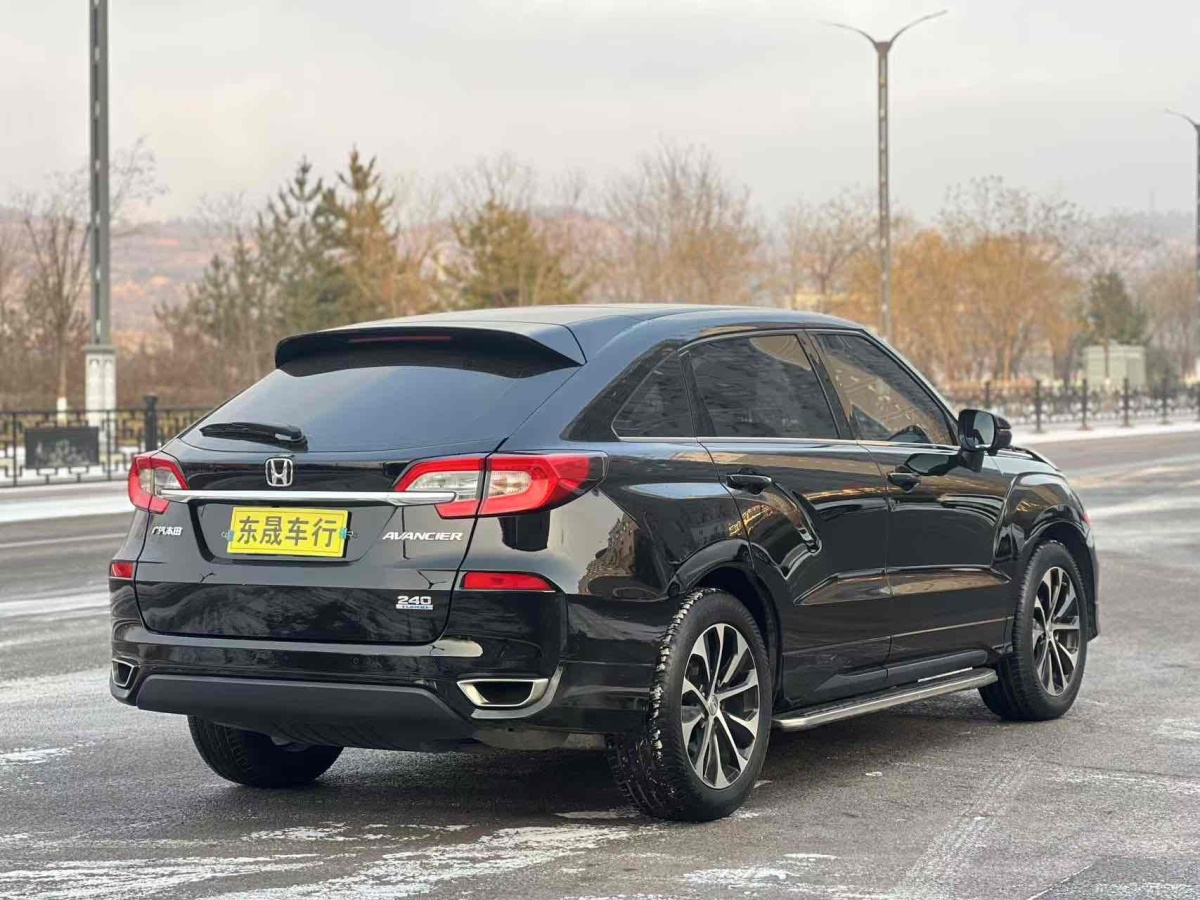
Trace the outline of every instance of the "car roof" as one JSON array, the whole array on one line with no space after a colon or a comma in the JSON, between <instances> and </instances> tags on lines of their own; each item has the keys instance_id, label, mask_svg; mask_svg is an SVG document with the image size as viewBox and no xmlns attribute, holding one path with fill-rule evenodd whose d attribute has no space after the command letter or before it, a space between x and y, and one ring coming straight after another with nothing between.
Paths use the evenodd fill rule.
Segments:
<instances>
[{"instance_id":1,"label":"car roof","mask_svg":"<svg viewBox=\"0 0 1200 900\"><path fill-rule=\"evenodd\" d=\"M490 323L501 326L505 323L520 323L570 326L615 317L641 321L668 316L705 313L728 324L754 324L766 320L791 322L810 325L834 325L859 328L855 323L816 313L760 306L671 303L604 303L510 307L439 312L363 323L352 327L359 328L384 328L415 324L464 324L469 322Z\"/></svg>"}]
</instances>

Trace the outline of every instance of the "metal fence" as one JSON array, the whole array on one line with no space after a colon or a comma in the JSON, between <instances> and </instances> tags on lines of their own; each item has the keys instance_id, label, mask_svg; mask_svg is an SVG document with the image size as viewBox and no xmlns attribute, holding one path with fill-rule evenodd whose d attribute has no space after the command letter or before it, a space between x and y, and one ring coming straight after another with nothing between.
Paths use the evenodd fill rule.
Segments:
<instances>
[{"instance_id":1,"label":"metal fence","mask_svg":"<svg viewBox=\"0 0 1200 900\"><path fill-rule=\"evenodd\" d=\"M1039 381L1023 385L998 385L988 382L979 385L953 386L945 392L956 408L979 408L993 411L1005 417L1015 426L1041 431L1048 426L1074 425L1084 430L1100 424L1130 426L1154 422L1167 423L1188 419L1200 420L1200 385L1171 385L1164 383L1157 386L1132 389L1126 379L1120 386L1091 387L1086 379L1073 382L1046 383Z\"/></svg>"},{"instance_id":2,"label":"metal fence","mask_svg":"<svg viewBox=\"0 0 1200 900\"><path fill-rule=\"evenodd\" d=\"M124 479L134 453L153 449L209 412L204 407L158 407L156 396L148 394L142 407L89 412L44 410L0 412L0 487ZM1074 426L1083 429L1102 424L1131 426L1148 423L1200 419L1200 385L1160 385L1155 388L1130 389L1127 381L1118 387L1089 387L1087 380L1063 383L993 384L954 385L943 392L956 409L979 408L995 411L1016 426L1040 431L1047 427Z\"/></svg>"},{"instance_id":3,"label":"metal fence","mask_svg":"<svg viewBox=\"0 0 1200 900\"><path fill-rule=\"evenodd\" d=\"M142 407L95 411L67 410L0 411L0 487L124 479L127 475L132 455L154 449L208 412L204 407L158 407L156 396L148 395Z\"/></svg>"}]
</instances>

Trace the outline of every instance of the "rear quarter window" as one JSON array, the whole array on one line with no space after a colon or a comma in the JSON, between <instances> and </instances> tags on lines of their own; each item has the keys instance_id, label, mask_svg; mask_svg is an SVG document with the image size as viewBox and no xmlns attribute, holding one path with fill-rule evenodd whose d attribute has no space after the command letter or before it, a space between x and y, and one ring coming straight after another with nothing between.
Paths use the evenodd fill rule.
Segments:
<instances>
[{"instance_id":1,"label":"rear quarter window","mask_svg":"<svg viewBox=\"0 0 1200 900\"><path fill-rule=\"evenodd\" d=\"M613 431L621 438L690 437L695 434L679 356L672 355L652 370L630 396L613 421Z\"/></svg>"}]
</instances>

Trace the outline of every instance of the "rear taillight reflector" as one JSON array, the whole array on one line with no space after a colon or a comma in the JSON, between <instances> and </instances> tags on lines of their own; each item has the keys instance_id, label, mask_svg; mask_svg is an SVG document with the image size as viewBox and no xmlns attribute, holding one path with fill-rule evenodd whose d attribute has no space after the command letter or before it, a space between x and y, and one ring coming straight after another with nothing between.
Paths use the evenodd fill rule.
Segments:
<instances>
[{"instance_id":1,"label":"rear taillight reflector","mask_svg":"<svg viewBox=\"0 0 1200 900\"><path fill-rule=\"evenodd\" d=\"M396 491L454 491L456 500L436 506L441 517L498 516L539 511L561 505L591 489L603 478L605 457L600 453L575 453L571 454L497 454L486 458L468 457L424 461L413 464L395 487Z\"/></svg>"},{"instance_id":2,"label":"rear taillight reflector","mask_svg":"<svg viewBox=\"0 0 1200 900\"><path fill-rule=\"evenodd\" d=\"M471 517L476 514L479 504L480 486L483 476L484 457L459 457L421 461L411 465L394 489L401 492L455 492L456 500L440 504L436 508L443 518Z\"/></svg>"},{"instance_id":3,"label":"rear taillight reflector","mask_svg":"<svg viewBox=\"0 0 1200 900\"><path fill-rule=\"evenodd\" d=\"M187 483L176 461L160 453L144 453L135 455L132 459L128 480L128 492L130 501L135 507L157 514L165 512L169 506L169 501L161 496L161 491L165 489L187 489Z\"/></svg>"},{"instance_id":4,"label":"rear taillight reflector","mask_svg":"<svg viewBox=\"0 0 1200 900\"><path fill-rule=\"evenodd\" d=\"M114 579L127 580L132 580L134 573L134 563L129 561L111 561L110 567L109 577Z\"/></svg>"},{"instance_id":5,"label":"rear taillight reflector","mask_svg":"<svg viewBox=\"0 0 1200 900\"><path fill-rule=\"evenodd\" d=\"M461 587L465 590L501 591L529 591L548 592L556 590L548 581L540 576L524 573L498 572L468 572L462 576Z\"/></svg>"}]
</instances>

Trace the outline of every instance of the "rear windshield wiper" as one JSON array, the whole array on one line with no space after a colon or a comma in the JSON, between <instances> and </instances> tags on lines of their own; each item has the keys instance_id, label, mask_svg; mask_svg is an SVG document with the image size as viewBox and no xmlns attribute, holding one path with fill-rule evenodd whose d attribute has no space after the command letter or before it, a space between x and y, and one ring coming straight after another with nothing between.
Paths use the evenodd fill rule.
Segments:
<instances>
[{"instance_id":1,"label":"rear windshield wiper","mask_svg":"<svg viewBox=\"0 0 1200 900\"><path fill-rule=\"evenodd\" d=\"M278 444L286 446L303 446L307 441L301 429L293 425L250 422L219 422L202 425L200 430L205 436L247 440Z\"/></svg>"}]
</instances>

